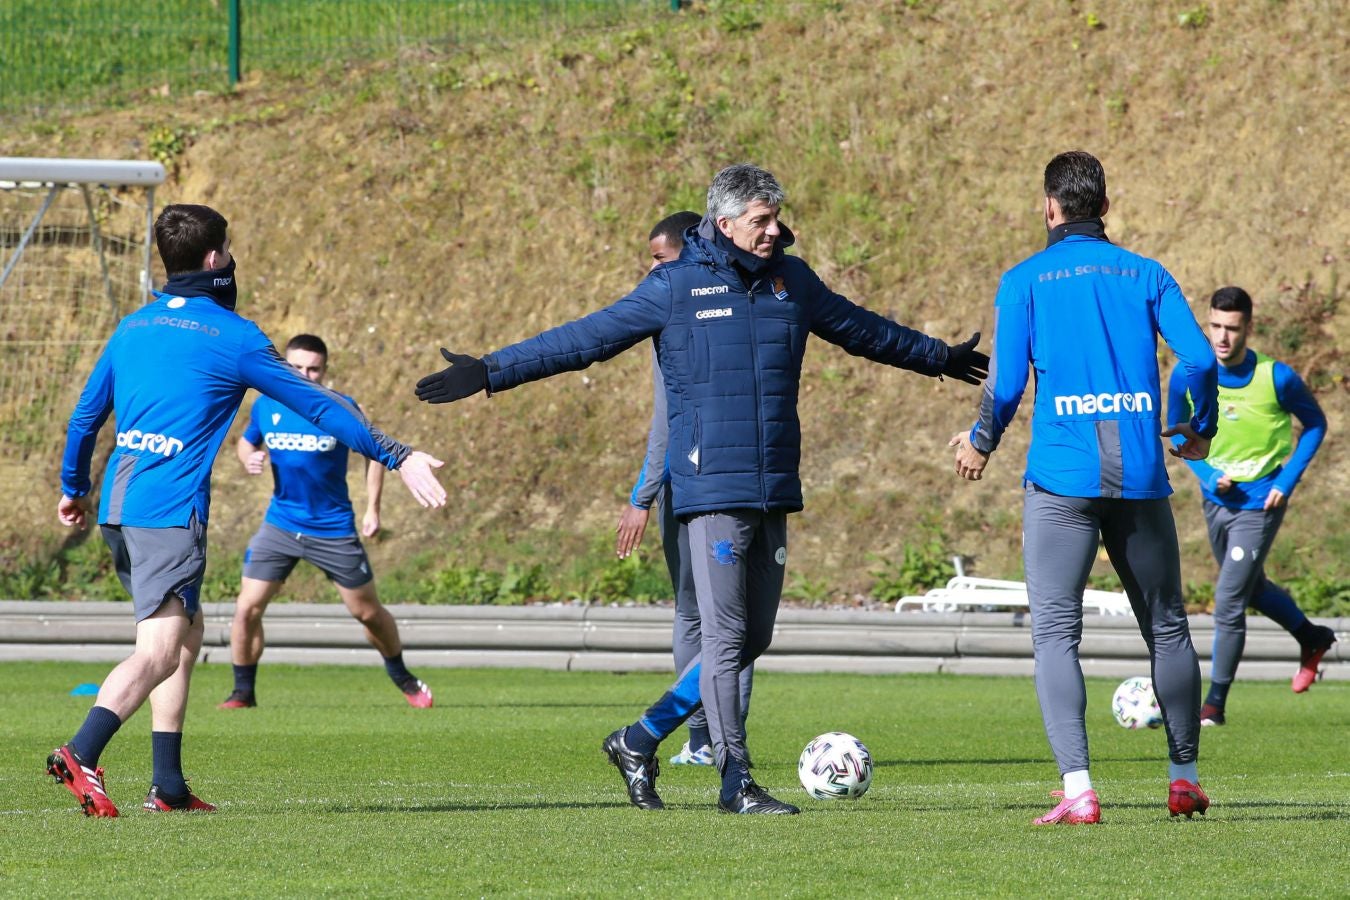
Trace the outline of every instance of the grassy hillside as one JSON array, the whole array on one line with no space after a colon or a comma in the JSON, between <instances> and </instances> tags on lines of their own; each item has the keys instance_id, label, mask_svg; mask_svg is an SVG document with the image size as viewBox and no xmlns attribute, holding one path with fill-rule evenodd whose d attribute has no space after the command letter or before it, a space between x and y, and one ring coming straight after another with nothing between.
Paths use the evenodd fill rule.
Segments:
<instances>
[{"instance_id":1,"label":"grassy hillside","mask_svg":"<svg viewBox=\"0 0 1350 900\"><path fill-rule=\"evenodd\" d=\"M653 571L603 567L603 552L641 456L649 411L649 355L639 349L590 370L446 408L418 405L411 384L441 365L437 347L482 354L620 297L642 275L646 229L670 210L701 207L706 182L721 165L749 159L776 171L789 193L784 216L798 234L797 251L838 291L947 341L990 328L999 273L1043 245L1039 190L1043 163L1063 148L1091 149L1108 168L1111 238L1168 265L1199 312L1216 286L1243 284L1258 301L1259 348L1291 362L1315 387L1333 432L1298 495L1271 564L1281 577L1344 578L1350 531L1345 352L1350 346L1350 320L1338 282L1350 229L1344 196L1348 58L1337 3L1252 0L1212 8L1155 0L1112 9L1061 0L987 3L870 1L823 4L704 3L653 27L470 52L413 54L303 81L255 80L232 94L171 97L100 115L10 123L6 151L18 155L143 157L165 151L176 173L159 200L212 203L230 218L244 310L279 341L302 329L329 339L334 385L358 397L389 432L445 457L450 509L423 515L393 486L385 503L389 533L371 549L389 588L415 601L438 571L443 584L514 566L560 584L652 583ZM1028 424L1017 422L981 484L962 484L952 473L946 438L973 420L977 391L865 363L819 341L809 350L801 398L807 511L793 518L789 583L808 600L894 585L905 546L964 553L989 577L1020 574L1020 475ZM221 585L261 514L269 486L244 478L228 454L218 465L211 537ZM55 462L32 473L33 498L18 498L7 526L14 558L54 545ZM1188 580L1205 583L1213 575L1193 480L1180 467L1173 472ZM325 593L316 579L299 591Z\"/></svg>"}]
</instances>

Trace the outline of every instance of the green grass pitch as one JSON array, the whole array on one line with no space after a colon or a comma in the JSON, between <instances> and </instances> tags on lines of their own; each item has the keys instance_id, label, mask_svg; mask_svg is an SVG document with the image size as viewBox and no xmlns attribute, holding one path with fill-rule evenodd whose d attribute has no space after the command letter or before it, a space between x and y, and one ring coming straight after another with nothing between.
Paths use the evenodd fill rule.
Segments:
<instances>
[{"instance_id":1,"label":"green grass pitch","mask_svg":"<svg viewBox=\"0 0 1350 900\"><path fill-rule=\"evenodd\" d=\"M150 777L148 710L142 710L104 754L108 788L124 814L117 820L87 820L42 770L45 753L74 732L91 700L67 695L75 683L100 680L108 665L0 664L0 895L72 894L133 896L414 895L883 896L1346 896L1350 877L1350 684L1319 684L1306 696L1293 696L1286 684L1239 683L1229 704L1230 725L1203 732L1201 777L1214 803L1207 818L1169 820L1165 808L1165 746L1162 732L1128 732L1113 724L1108 708L1114 681L1089 682L1089 724L1103 825L1034 829L1029 821L1049 808L1057 784L1029 679L936 676L758 675L749 737L759 782L804 808L799 817L738 818L715 813L715 778L709 770L665 765L658 786L670 809L646 814L628 806L618 775L598 751L606 732L633 719L667 684L666 676L506 670L423 670L438 699L433 711L408 709L378 668L262 666L256 710L218 711L229 682L228 666L203 666L196 675L185 744L187 771L198 794L222 807L217 814L153 815L138 809ZM796 756L811 737L827 730L851 731L868 743L877 764L872 789L857 802L809 800L796 782ZM678 749L683 731L662 748L664 757Z\"/></svg>"}]
</instances>

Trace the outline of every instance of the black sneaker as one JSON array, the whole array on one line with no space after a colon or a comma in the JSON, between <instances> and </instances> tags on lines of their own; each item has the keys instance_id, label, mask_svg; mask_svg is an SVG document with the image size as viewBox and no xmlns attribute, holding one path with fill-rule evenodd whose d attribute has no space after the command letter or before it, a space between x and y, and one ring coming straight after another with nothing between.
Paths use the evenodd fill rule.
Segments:
<instances>
[{"instance_id":1,"label":"black sneaker","mask_svg":"<svg viewBox=\"0 0 1350 900\"><path fill-rule=\"evenodd\" d=\"M718 807L721 812L736 814L769 814L788 815L797 814L801 811L795 806L778 800L770 795L761 787L752 781L747 781L728 803L719 798Z\"/></svg>"},{"instance_id":2,"label":"black sneaker","mask_svg":"<svg viewBox=\"0 0 1350 900\"><path fill-rule=\"evenodd\" d=\"M228 696L226 700L219 704L217 708L226 709L254 708L257 704L254 692L235 690Z\"/></svg>"},{"instance_id":3,"label":"black sneaker","mask_svg":"<svg viewBox=\"0 0 1350 900\"><path fill-rule=\"evenodd\" d=\"M624 728L620 728L608 736L602 743L602 749L611 763L619 769L625 781L630 801L636 806L645 810L664 810L664 804L654 789L654 782L659 773L659 765L655 755L645 756L629 748L624 739Z\"/></svg>"}]
</instances>

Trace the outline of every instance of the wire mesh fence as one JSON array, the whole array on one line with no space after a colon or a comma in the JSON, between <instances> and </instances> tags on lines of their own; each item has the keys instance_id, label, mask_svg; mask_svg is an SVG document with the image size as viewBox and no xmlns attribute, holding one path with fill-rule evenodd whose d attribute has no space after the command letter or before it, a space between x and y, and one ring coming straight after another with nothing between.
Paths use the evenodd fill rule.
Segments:
<instances>
[{"instance_id":1,"label":"wire mesh fence","mask_svg":"<svg viewBox=\"0 0 1350 900\"><path fill-rule=\"evenodd\" d=\"M15 114L74 108L153 92L172 93L225 89L233 79L257 70L290 74L317 64L365 58L413 44L446 47L489 41L504 42L571 29L602 28L666 13L680 4L671 0L120 0L3 0L0 4L0 113Z\"/></svg>"}]
</instances>

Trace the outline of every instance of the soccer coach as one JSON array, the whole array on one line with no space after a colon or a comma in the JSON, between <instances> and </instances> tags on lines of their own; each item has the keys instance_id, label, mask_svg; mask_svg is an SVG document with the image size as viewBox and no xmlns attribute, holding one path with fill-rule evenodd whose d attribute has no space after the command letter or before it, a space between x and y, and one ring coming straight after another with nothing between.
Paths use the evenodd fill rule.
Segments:
<instances>
[{"instance_id":1,"label":"soccer coach","mask_svg":"<svg viewBox=\"0 0 1350 900\"><path fill-rule=\"evenodd\" d=\"M804 507L799 477L800 433L797 405L802 359L810 333L871 360L931 376L947 375L977 385L987 372L988 356L975 350L978 334L956 347L869 312L830 290L804 262L783 252L794 238L778 217L785 193L772 173L752 165L732 165L717 174L707 192L707 212L699 225L688 229L680 259L655 268L631 293L604 309L478 359L441 351L452 366L417 383L417 397L431 403L451 402L483 391L496 392L610 358L648 338L655 338L660 367L666 381L674 513L687 523L702 632L702 664L699 687L723 784L718 807L734 813L795 813L798 809L771 798L749 777L737 675L769 645L782 587L787 553L786 515ZM632 726L605 741L605 750L622 772L635 806L661 808L653 787L659 734Z\"/></svg>"},{"instance_id":2,"label":"soccer coach","mask_svg":"<svg viewBox=\"0 0 1350 900\"><path fill-rule=\"evenodd\" d=\"M1044 172L1046 248L1005 273L997 293L993 368L972 430L953 437L958 475L976 481L1016 412L1033 367L1036 380L1032 435L1024 481L1024 562L1032 620L1036 686L1046 732L1064 782L1063 801L1034 824L1090 824L1100 821L1099 802L1089 779L1084 682L1078 652L1082 629L1082 596L1100 537L1127 593L1149 653L1156 694L1164 716L1170 757L1168 807L1171 815L1203 813L1210 803L1197 782L1200 673L1183 605L1178 545L1160 435L1184 438L1174 454L1191 460L1204 458L1217 428L1217 361L1174 279L1160 264L1117 247L1107 239L1102 219L1108 208L1104 168L1091 154L1072 150L1052 158ZM1159 333L1180 359L1195 406L1195 416L1161 433L1161 392L1156 349Z\"/></svg>"}]
</instances>

